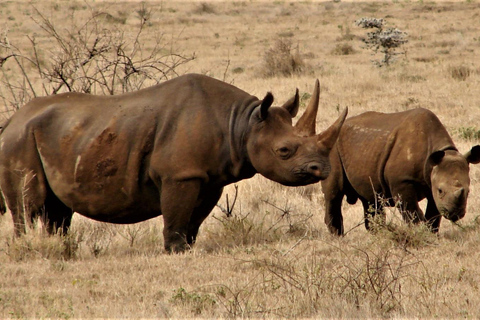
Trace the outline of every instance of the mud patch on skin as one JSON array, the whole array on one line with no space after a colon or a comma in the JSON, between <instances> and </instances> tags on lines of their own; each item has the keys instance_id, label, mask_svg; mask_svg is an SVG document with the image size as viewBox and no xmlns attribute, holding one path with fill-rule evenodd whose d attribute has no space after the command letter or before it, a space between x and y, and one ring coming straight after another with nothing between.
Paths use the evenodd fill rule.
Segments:
<instances>
[{"instance_id":1,"label":"mud patch on skin","mask_svg":"<svg viewBox=\"0 0 480 320\"><path fill-rule=\"evenodd\" d=\"M99 177L106 177L115 175L118 169L114 160L110 158L108 158L97 162L96 167L96 176Z\"/></svg>"},{"instance_id":2,"label":"mud patch on skin","mask_svg":"<svg viewBox=\"0 0 480 320\"><path fill-rule=\"evenodd\" d=\"M69 134L67 135L66 135L61 138L61 143L60 141L61 146L61 150L65 150L67 148L71 146L73 140L71 135Z\"/></svg>"},{"instance_id":3,"label":"mud patch on skin","mask_svg":"<svg viewBox=\"0 0 480 320\"><path fill-rule=\"evenodd\" d=\"M97 140L100 145L106 144L109 145L113 143L114 143L117 138L117 134L114 132L109 132L108 129L106 129L98 136Z\"/></svg>"}]
</instances>

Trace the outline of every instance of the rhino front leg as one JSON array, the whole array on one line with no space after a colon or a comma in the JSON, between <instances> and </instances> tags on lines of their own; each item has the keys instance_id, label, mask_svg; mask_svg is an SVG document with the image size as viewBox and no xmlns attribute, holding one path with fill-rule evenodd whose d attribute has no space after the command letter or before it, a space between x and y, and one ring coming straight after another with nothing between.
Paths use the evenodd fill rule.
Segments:
<instances>
[{"instance_id":1,"label":"rhino front leg","mask_svg":"<svg viewBox=\"0 0 480 320\"><path fill-rule=\"evenodd\" d=\"M340 193L335 195L325 196L325 214L324 221L328 229L332 234L342 236L340 235L344 235L344 231L343 218L341 208L343 198L343 194Z\"/></svg>"},{"instance_id":2,"label":"rhino front leg","mask_svg":"<svg viewBox=\"0 0 480 320\"><path fill-rule=\"evenodd\" d=\"M439 228L442 217L436 206L436 205L433 199L428 199L425 217L429 226L430 226L432 232L437 233L439 230Z\"/></svg>"},{"instance_id":3,"label":"rhino front leg","mask_svg":"<svg viewBox=\"0 0 480 320\"><path fill-rule=\"evenodd\" d=\"M162 180L160 202L161 200L161 210L164 222L164 228L163 232L164 238L164 247L167 252L182 252L186 250L188 246L187 237L189 223L198 201L201 187L201 179L192 179L190 180L177 181L169 180Z\"/></svg>"},{"instance_id":4,"label":"rhino front leg","mask_svg":"<svg viewBox=\"0 0 480 320\"><path fill-rule=\"evenodd\" d=\"M417 224L426 221L424 214L418 204L418 200L416 194L415 187L410 184L402 184L402 185L392 190L392 194L398 195L400 202L399 206L402 216L405 222Z\"/></svg>"},{"instance_id":5,"label":"rhino front leg","mask_svg":"<svg viewBox=\"0 0 480 320\"><path fill-rule=\"evenodd\" d=\"M196 207L193 213L188 226L187 239L187 244L192 245L195 243L199 228L202 223L207 217L216 205L222 194L223 188L218 189L209 189L202 200L199 206Z\"/></svg>"},{"instance_id":6,"label":"rhino front leg","mask_svg":"<svg viewBox=\"0 0 480 320\"><path fill-rule=\"evenodd\" d=\"M341 208L343 199L345 195L345 185L348 184L348 180L345 175L337 149L335 147L330 154L331 171L328 177L324 180L321 183L325 201L325 214L324 221L330 233L341 236L344 235L344 231L343 218Z\"/></svg>"}]
</instances>

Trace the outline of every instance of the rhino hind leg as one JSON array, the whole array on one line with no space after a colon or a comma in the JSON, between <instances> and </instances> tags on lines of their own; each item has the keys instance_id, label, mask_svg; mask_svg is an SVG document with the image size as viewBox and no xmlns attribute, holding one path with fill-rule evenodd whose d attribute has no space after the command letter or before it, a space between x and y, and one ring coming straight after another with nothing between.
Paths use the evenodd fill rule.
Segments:
<instances>
[{"instance_id":1,"label":"rhino hind leg","mask_svg":"<svg viewBox=\"0 0 480 320\"><path fill-rule=\"evenodd\" d=\"M27 222L30 226L43 207L46 195L46 189L44 183L43 174L38 174L32 170L29 171L25 170L19 173L14 170L5 170L1 174L3 195L6 205L10 211L12 216L15 236L19 236L27 232Z\"/></svg>"},{"instance_id":2,"label":"rhino hind leg","mask_svg":"<svg viewBox=\"0 0 480 320\"><path fill-rule=\"evenodd\" d=\"M73 214L73 211L62 202L54 195L52 191L49 191L47 196L45 202L44 208L40 216L41 220L45 227L47 232L52 235L58 232L62 235L65 235L70 227Z\"/></svg>"},{"instance_id":3,"label":"rhino hind leg","mask_svg":"<svg viewBox=\"0 0 480 320\"><path fill-rule=\"evenodd\" d=\"M0 214L2 215L6 213L7 209L5 200L3 194L0 189Z\"/></svg>"}]
</instances>

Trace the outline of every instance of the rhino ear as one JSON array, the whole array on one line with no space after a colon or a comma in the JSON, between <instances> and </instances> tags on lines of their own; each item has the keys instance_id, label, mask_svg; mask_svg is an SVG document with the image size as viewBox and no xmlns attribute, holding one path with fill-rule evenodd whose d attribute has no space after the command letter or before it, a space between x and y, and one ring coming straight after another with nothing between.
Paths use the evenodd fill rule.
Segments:
<instances>
[{"instance_id":1,"label":"rhino ear","mask_svg":"<svg viewBox=\"0 0 480 320\"><path fill-rule=\"evenodd\" d=\"M477 146L472 147L470 151L467 152L464 156L466 159L468 163L476 164L480 162L480 147L479 145L475 145Z\"/></svg>"},{"instance_id":2,"label":"rhino ear","mask_svg":"<svg viewBox=\"0 0 480 320\"><path fill-rule=\"evenodd\" d=\"M272 93L268 92L264 98L261 104L260 113L261 119L264 120L266 119L268 114L268 110L273 103L274 99Z\"/></svg>"},{"instance_id":3,"label":"rhino ear","mask_svg":"<svg viewBox=\"0 0 480 320\"><path fill-rule=\"evenodd\" d=\"M428 161L432 166L434 166L440 164L445 155L445 151L441 150L439 150L434 152L429 156Z\"/></svg>"},{"instance_id":4,"label":"rhino ear","mask_svg":"<svg viewBox=\"0 0 480 320\"><path fill-rule=\"evenodd\" d=\"M299 108L299 91L297 87L296 91L295 96L289 99L282 107L284 108L291 114L292 118L296 116L298 112Z\"/></svg>"},{"instance_id":5,"label":"rhino ear","mask_svg":"<svg viewBox=\"0 0 480 320\"><path fill-rule=\"evenodd\" d=\"M311 97L309 104L305 110L303 114L297 122L295 126L296 133L302 136L311 136L315 135L316 123L316 118L319 104L320 86L319 80L317 78L315 85L314 91Z\"/></svg>"},{"instance_id":6,"label":"rhino ear","mask_svg":"<svg viewBox=\"0 0 480 320\"><path fill-rule=\"evenodd\" d=\"M332 149L337 140L340 133L341 128L345 120L348 113L348 108L345 108L344 110L337 120L327 129L318 135L318 139L317 140L319 144L321 144L329 151Z\"/></svg>"}]
</instances>

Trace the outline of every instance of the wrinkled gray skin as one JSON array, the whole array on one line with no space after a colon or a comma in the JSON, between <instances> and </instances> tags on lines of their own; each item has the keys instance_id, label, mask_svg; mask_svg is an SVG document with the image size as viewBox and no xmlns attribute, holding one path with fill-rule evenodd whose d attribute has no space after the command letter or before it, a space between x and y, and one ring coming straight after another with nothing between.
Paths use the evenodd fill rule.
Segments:
<instances>
[{"instance_id":1,"label":"wrinkled gray skin","mask_svg":"<svg viewBox=\"0 0 480 320\"><path fill-rule=\"evenodd\" d=\"M325 200L325 221L331 234L344 235L343 219L341 209L342 200L345 195L348 203L353 205L360 198L364 208L366 229L369 229L369 218L377 213L383 212L382 201L377 201L376 194L387 200L386 206L399 205L405 221L416 223L427 220L433 231L438 231L442 216L454 222L465 216L470 181L469 176L469 163L478 163L480 159L480 146L474 146L465 156L459 153L445 128L439 120L431 111L420 108L403 112L387 114L375 112L369 112L347 119L342 128L336 144L330 155L331 173L327 179L321 182ZM426 197L428 201L425 216L417 203Z\"/></svg>"},{"instance_id":2,"label":"wrinkled gray skin","mask_svg":"<svg viewBox=\"0 0 480 320\"><path fill-rule=\"evenodd\" d=\"M318 87L307 110L294 128L291 121L299 109L299 92L281 107L271 107L274 98L269 92L262 101L231 85L202 75L190 74L135 92L114 96L98 96L76 93L68 93L34 99L14 114L0 135L0 189L13 218L16 235L25 233L26 223L38 217L42 218L49 232L67 232L74 211L95 220L122 224L137 223L163 214L165 249L169 252L181 252L194 243L200 226L219 200L225 185L251 177L257 172L284 185L303 185L318 182L329 174L328 156L346 116L346 110L334 124L323 133L315 135L309 127L315 121L318 105Z\"/></svg>"}]
</instances>

